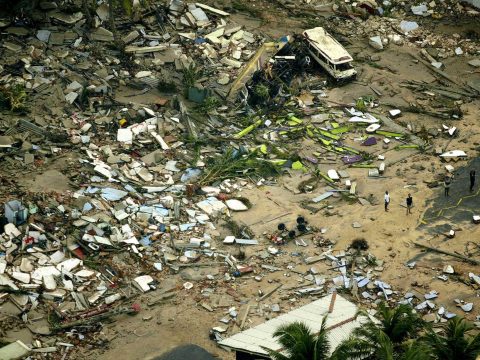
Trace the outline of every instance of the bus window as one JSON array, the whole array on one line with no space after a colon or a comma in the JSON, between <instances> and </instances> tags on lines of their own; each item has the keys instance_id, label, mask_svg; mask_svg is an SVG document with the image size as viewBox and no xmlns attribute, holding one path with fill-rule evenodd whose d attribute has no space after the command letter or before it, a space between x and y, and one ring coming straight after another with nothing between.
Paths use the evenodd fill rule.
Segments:
<instances>
[{"instance_id":1,"label":"bus window","mask_svg":"<svg viewBox=\"0 0 480 360\"><path fill-rule=\"evenodd\" d=\"M344 71L348 70L352 68L352 66L348 61L347 63L337 64L336 66L339 71Z\"/></svg>"}]
</instances>

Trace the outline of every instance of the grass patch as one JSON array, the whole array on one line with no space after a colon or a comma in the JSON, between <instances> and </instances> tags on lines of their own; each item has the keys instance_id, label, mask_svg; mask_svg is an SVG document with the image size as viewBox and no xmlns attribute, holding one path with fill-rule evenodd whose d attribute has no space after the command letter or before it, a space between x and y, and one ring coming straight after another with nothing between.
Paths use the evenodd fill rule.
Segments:
<instances>
[{"instance_id":1,"label":"grass patch","mask_svg":"<svg viewBox=\"0 0 480 360\"><path fill-rule=\"evenodd\" d=\"M194 86L197 80L201 78L202 76L202 72L199 68L198 70L196 66L193 62L189 66L184 68L182 72L183 72L183 79L186 89L188 89Z\"/></svg>"},{"instance_id":2,"label":"grass patch","mask_svg":"<svg viewBox=\"0 0 480 360\"><path fill-rule=\"evenodd\" d=\"M0 108L4 108L16 112L21 112L26 109L27 95L24 85L17 84L10 87L0 87Z\"/></svg>"},{"instance_id":3,"label":"grass patch","mask_svg":"<svg viewBox=\"0 0 480 360\"><path fill-rule=\"evenodd\" d=\"M211 112L220 106L221 103L219 98L218 98L214 96L207 96L204 101L196 107L196 111L199 113L203 114L207 114Z\"/></svg>"}]
</instances>

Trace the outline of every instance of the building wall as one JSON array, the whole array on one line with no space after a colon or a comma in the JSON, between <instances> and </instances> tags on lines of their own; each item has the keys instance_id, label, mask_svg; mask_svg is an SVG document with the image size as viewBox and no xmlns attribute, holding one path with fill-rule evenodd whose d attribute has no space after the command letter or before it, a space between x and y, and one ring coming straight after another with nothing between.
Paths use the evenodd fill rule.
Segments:
<instances>
[{"instance_id":1,"label":"building wall","mask_svg":"<svg viewBox=\"0 0 480 360\"><path fill-rule=\"evenodd\" d=\"M249 353L238 351L236 351L236 360L270 360L270 358L268 357L263 357L259 355L254 355Z\"/></svg>"}]
</instances>

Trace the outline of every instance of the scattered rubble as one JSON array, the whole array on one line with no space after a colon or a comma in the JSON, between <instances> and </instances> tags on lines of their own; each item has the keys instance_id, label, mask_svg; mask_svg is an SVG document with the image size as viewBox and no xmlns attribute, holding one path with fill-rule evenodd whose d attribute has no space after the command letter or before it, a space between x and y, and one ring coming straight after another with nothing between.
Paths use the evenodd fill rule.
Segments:
<instances>
[{"instance_id":1,"label":"scattered rubble","mask_svg":"<svg viewBox=\"0 0 480 360\"><path fill-rule=\"evenodd\" d=\"M379 202L364 186L364 179L380 182L393 175L392 165L419 153L449 163L441 171L456 172L450 162L473 157L473 149L433 148L435 139L455 140L464 129L457 121L463 117L461 105L478 98L480 87L455 80L443 71L453 56L467 59L471 70L478 67L479 43L453 35L443 38L424 27L421 22L379 16L401 7L397 4L377 8L363 3L334 7L338 13L349 15L360 9L365 18L359 28L358 20L334 17L328 31L340 21L345 23L333 35L354 34L382 55L391 46L406 46L416 50L411 62L431 73L433 81L405 81L400 85L419 98L415 105L387 104L382 100L382 90L372 86L364 96L340 104L328 100L332 78L342 79L314 66L297 35L268 41L263 34L236 23L228 7L220 9L207 4L175 0L140 11L145 19L110 29L108 5L100 1L93 17L94 28L87 32L84 12L67 10L57 1L39 4L47 12L35 31L19 24L9 28L2 23L2 61L0 65L0 110L9 116L0 126L0 158L6 171L19 179L2 175L3 216L0 223L0 305L17 309L18 327L27 328L34 338L30 345L18 340L0 348L0 359L67 352L74 346L65 330L86 334L102 329L102 320L143 312L138 300L150 295L146 305L155 307L184 293L196 300L200 310L220 316L212 327L213 338L218 341L237 324L242 330L253 316L264 318L279 315L295 302L340 290L350 292L357 302L374 307L381 301L410 304L430 322L443 322L463 312L474 312L473 303L460 300L454 304L437 304L440 291L413 283L408 291L397 289L382 276L388 261L398 254L392 250L381 259L375 257L368 241L361 235L374 219L360 216L345 224L359 235L347 248L338 247L327 218L339 216L337 202L356 203L368 209ZM255 219L248 227L234 219L260 206L244 193L269 186L282 187L304 198L305 215L292 213ZM234 294L236 287L258 285L263 289L244 308L210 302L210 295ZM41 192L14 184L59 161L61 189L48 177ZM465 272L456 265L442 264L431 277L449 283ZM409 19L447 13L446 8L420 4L408 8ZM445 121L430 130L403 121L409 112ZM466 256L415 242L418 247L477 265L477 261ZM182 282L165 291L160 290L165 279L177 273ZM326 223L317 227L307 218L321 211ZM480 287L480 276L468 271L468 286ZM267 277L272 272L296 283L291 286ZM311 39L321 31L336 41L319 26L301 34ZM354 77L350 61L334 64ZM259 235L248 228L254 223L270 228ZM419 265L414 260L405 264L405 271L414 273ZM452 240L458 233L457 228L443 234ZM373 56L361 61L382 66ZM427 171L422 164L414 164L413 171ZM480 223L480 216L473 215L471 226ZM296 180L280 183L280 175ZM367 81L358 75L354 85ZM286 251L289 244L295 245L295 252ZM306 7L317 6L313 0Z\"/></svg>"}]
</instances>

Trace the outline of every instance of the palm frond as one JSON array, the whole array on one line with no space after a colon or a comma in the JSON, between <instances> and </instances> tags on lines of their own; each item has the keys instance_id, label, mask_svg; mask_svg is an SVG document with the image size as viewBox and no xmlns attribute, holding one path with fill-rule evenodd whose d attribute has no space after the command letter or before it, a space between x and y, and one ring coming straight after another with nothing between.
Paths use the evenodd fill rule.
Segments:
<instances>
[{"instance_id":1,"label":"palm frond","mask_svg":"<svg viewBox=\"0 0 480 360\"><path fill-rule=\"evenodd\" d=\"M380 321L382 330L386 333L391 340L393 344L400 344L407 339L416 337L420 330L424 328L424 322L413 310L411 306L407 304L401 304L392 309L384 303L379 304L379 309L377 313L377 317Z\"/></svg>"},{"instance_id":2,"label":"palm frond","mask_svg":"<svg viewBox=\"0 0 480 360\"><path fill-rule=\"evenodd\" d=\"M430 330L428 332L423 339L430 348L435 357L442 360L455 360L459 359L466 360L475 360L480 353L480 335L473 337L469 335L474 326L463 318L452 318L446 325L444 335L440 335Z\"/></svg>"},{"instance_id":3,"label":"palm frond","mask_svg":"<svg viewBox=\"0 0 480 360\"><path fill-rule=\"evenodd\" d=\"M471 359L476 359L480 354L480 334L475 335L477 336L472 337L469 341L465 351L467 354L471 354Z\"/></svg>"},{"instance_id":4,"label":"palm frond","mask_svg":"<svg viewBox=\"0 0 480 360\"><path fill-rule=\"evenodd\" d=\"M330 342L328 338L328 331L326 327L327 315L322 320L321 328L315 339L314 348L314 356L313 360L327 360L330 352Z\"/></svg>"},{"instance_id":5,"label":"palm frond","mask_svg":"<svg viewBox=\"0 0 480 360\"><path fill-rule=\"evenodd\" d=\"M377 337L377 345L375 353L376 353L376 358L384 360L393 360L394 354L394 349L392 341L386 333L382 331L379 331Z\"/></svg>"},{"instance_id":6,"label":"palm frond","mask_svg":"<svg viewBox=\"0 0 480 360\"><path fill-rule=\"evenodd\" d=\"M402 355L398 357L401 360L428 360L432 359L432 356L429 347L420 341L413 341L407 346Z\"/></svg>"},{"instance_id":7,"label":"palm frond","mask_svg":"<svg viewBox=\"0 0 480 360\"><path fill-rule=\"evenodd\" d=\"M335 350L332 355L331 360L362 360L367 358L372 355L375 351L376 345L364 339L352 336L341 343Z\"/></svg>"},{"instance_id":8,"label":"palm frond","mask_svg":"<svg viewBox=\"0 0 480 360\"><path fill-rule=\"evenodd\" d=\"M283 355L281 352L270 349L263 346L261 346L263 350L267 352L269 357L273 360L290 360L290 357Z\"/></svg>"}]
</instances>

